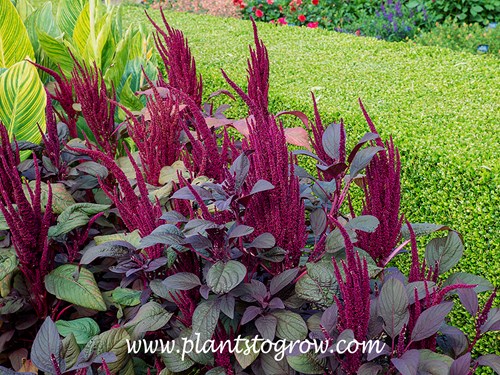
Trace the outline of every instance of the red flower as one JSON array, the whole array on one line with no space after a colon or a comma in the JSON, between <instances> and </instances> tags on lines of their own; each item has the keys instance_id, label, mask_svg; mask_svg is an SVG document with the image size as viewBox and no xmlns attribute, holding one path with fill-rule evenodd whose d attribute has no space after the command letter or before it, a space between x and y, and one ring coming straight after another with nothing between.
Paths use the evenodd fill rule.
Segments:
<instances>
[{"instance_id":1,"label":"red flower","mask_svg":"<svg viewBox=\"0 0 500 375\"><path fill-rule=\"evenodd\" d=\"M278 23L282 25L287 25L287 22L285 18L283 17L282 17L278 19Z\"/></svg>"},{"instance_id":2,"label":"red flower","mask_svg":"<svg viewBox=\"0 0 500 375\"><path fill-rule=\"evenodd\" d=\"M279 5L279 9L281 13L283 10L283 9L282 5Z\"/></svg>"},{"instance_id":3,"label":"red flower","mask_svg":"<svg viewBox=\"0 0 500 375\"><path fill-rule=\"evenodd\" d=\"M310 28L318 28L319 24L319 22L311 22L307 24L307 27Z\"/></svg>"},{"instance_id":4,"label":"red flower","mask_svg":"<svg viewBox=\"0 0 500 375\"><path fill-rule=\"evenodd\" d=\"M356 36L360 36L361 35L361 31L359 29L357 30L356 30L355 34Z\"/></svg>"},{"instance_id":5,"label":"red flower","mask_svg":"<svg viewBox=\"0 0 500 375\"><path fill-rule=\"evenodd\" d=\"M302 5L302 0L296 0L296 4L299 6Z\"/></svg>"},{"instance_id":6,"label":"red flower","mask_svg":"<svg viewBox=\"0 0 500 375\"><path fill-rule=\"evenodd\" d=\"M298 16L298 20L301 22L305 22L306 20L306 16L302 14Z\"/></svg>"},{"instance_id":7,"label":"red flower","mask_svg":"<svg viewBox=\"0 0 500 375\"><path fill-rule=\"evenodd\" d=\"M274 0L267 0L267 2L270 6L271 5L274 3Z\"/></svg>"},{"instance_id":8,"label":"red flower","mask_svg":"<svg viewBox=\"0 0 500 375\"><path fill-rule=\"evenodd\" d=\"M258 8L255 12L256 17L261 18L259 17L263 17L264 13L259 9Z\"/></svg>"},{"instance_id":9,"label":"red flower","mask_svg":"<svg viewBox=\"0 0 500 375\"><path fill-rule=\"evenodd\" d=\"M311 1L313 5L318 5L319 4L319 0L313 0Z\"/></svg>"}]
</instances>

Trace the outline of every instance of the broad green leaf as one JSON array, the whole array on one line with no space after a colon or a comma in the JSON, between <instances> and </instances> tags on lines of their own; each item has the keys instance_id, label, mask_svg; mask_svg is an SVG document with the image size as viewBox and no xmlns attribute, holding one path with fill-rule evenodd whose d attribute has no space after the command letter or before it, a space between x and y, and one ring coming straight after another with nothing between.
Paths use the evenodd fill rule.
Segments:
<instances>
[{"instance_id":1,"label":"broad green leaf","mask_svg":"<svg viewBox=\"0 0 500 375\"><path fill-rule=\"evenodd\" d=\"M78 357L80 353L80 348L73 333L69 333L69 335L65 337L62 341L62 347L61 356L64 360L67 368L70 368L76 364Z\"/></svg>"},{"instance_id":2,"label":"broad green leaf","mask_svg":"<svg viewBox=\"0 0 500 375\"><path fill-rule=\"evenodd\" d=\"M52 211L56 214L60 214L70 207L75 204L75 201L71 194L67 191L65 186L61 183L51 183L52 197ZM40 201L41 199L42 212L45 212L45 209L48 202L48 186L45 182L41 182L41 192ZM34 193L36 186L36 181L30 181L29 186ZM26 186L23 186L25 193L26 197L30 200L30 195Z\"/></svg>"},{"instance_id":3,"label":"broad green leaf","mask_svg":"<svg viewBox=\"0 0 500 375\"><path fill-rule=\"evenodd\" d=\"M320 303L326 305L330 305L333 301L333 296L338 288L338 285L334 275L334 269L332 263L319 262L317 263L310 263L306 264L307 269L307 273L298 280L295 287L297 296L310 302Z\"/></svg>"},{"instance_id":4,"label":"broad green leaf","mask_svg":"<svg viewBox=\"0 0 500 375\"><path fill-rule=\"evenodd\" d=\"M166 367L165 374L171 374L170 371L176 373L180 373L188 369L194 365L194 361L185 353L175 350L167 350L159 354L161 357ZM189 339L190 331L183 331L179 337L174 340L174 344L173 348L182 348L184 343L183 339ZM160 374L164 374L163 370Z\"/></svg>"},{"instance_id":5,"label":"broad green leaf","mask_svg":"<svg viewBox=\"0 0 500 375\"><path fill-rule=\"evenodd\" d=\"M0 68L8 68L28 57L33 60L35 58L34 51L29 38L27 31L19 14L10 0L0 0ZM0 101L0 108L3 105Z\"/></svg>"},{"instance_id":6,"label":"broad green leaf","mask_svg":"<svg viewBox=\"0 0 500 375\"><path fill-rule=\"evenodd\" d=\"M450 231L447 237L436 238L431 240L426 247L425 255L426 261L428 265L434 267L437 262L439 269L439 274L442 274L448 271L458 263L463 254L464 248L463 242L458 233L454 231Z\"/></svg>"},{"instance_id":7,"label":"broad green leaf","mask_svg":"<svg viewBox=\"0 0 500 375\"><path fill-rule=\"evenodd\" d=\"M38 144L41 140L41 135L38 126L45 132L45 117L46 93L35 67L27 61L22 61L13 65L5 72L0 77L0 119L6 127L11 138L15 136L17 140L23 140ZM0 2L11 2L8 0L0 0ZM18 40L15 45L19 45Z\"/></svg>"},{"instance_id":8,"label":"broad green leaf","mask_svg":"<svg viewBox=\"0 0 500 375\"><path fill-rule=\"evenodd\" d=\"M16 3L16 9L23 22L34 12L34 8L32 4L27 0L17 0Z\"/></svg>"},{"instance_id":9,"label":"broad green leaf","mask_svg":"<svg viewBox=\"0 0 500 375\"><path fill-rule=\"evenodd\" d=\"M220 302L217 298L216 300L205 301L199 304L195 310L193 315L192 322L192 331L191 340L197 340L197 335L199 335L199 342L205 342L211 339L217 325L219 319L220 311Z\"/></svg>"},{"instance_id":10,"label":"broad green leaf","mask_svg":"<svg viewBox=\"0 0 500 375\"><path fill-rule=\"evenodd\" d=\"M59 37L54 37L43 31L39 30L37 34L40 45L43 51L53 63L59 66L65 76L70 76L74 66L74 62L69 52L68 51L68 47L63 39Z\"/></svg>"},{"instance_id":11,"label":"broad green leaf","mask_svg":"<svg viewBox=\"0 0 500 375\"><path fill-rule=\"evenodd\" d=\"M141 238L138 229L134 231L129 233L119 233L115 234L98 236L94 237L94 240L98 246L107 242L116 241L125 241L136 247L140 245Z\"/></svg>"},{"instance_id":12,"label":"broad green leaf","mask_svg":"<svg viewBox=\"0 0 500 375\"><path fill-rule=\"evenodd\" d=\"M108 331L104 332L99 335L94 337L88 342L83 351L88 352L93 350L97 355L109 352L116 354L116 361L107 364L112 374L118 373L127 363L130 358L128 353L127 340L132 339L124 328L116 328Z\"/></svg>"},{"instance_id":13,"label":"broad green leaf","mask_svg":"<svg viewBox=\"0 0 500 375\"><path fill-rule=\"evenodd\" d=\"M0 249L0 280L3 280L4 278L15 270L18 264L18 259L14 250L12 249Z\"/></svg>"},{"instance_id":14,"label":"broad green leaf","mask_svg":"<svg viewBox=\"0 0 500 375\"><path fill-rule=\"evenodd\" d=\"M299 340L304 340L307 336L308 331L307 326L305 322L302 317L298 314L290 311L279 310L272 313L271 315L277 319L276 335L280 338L292 341Z\"/></svg>"},{"instance_id":15,"label":"broad green leaf","mask_svg":"<svg viewBox=\"0 0 500 375\"><path fill-rule=\"evenodd\" d=\"M414 232L416 237L427 235L433 233L437 231L446 230L450 230L450 228L446 226L437 224L427 223L410 223L411 227ZM404 239L409 239L410 237L409 226L405 223L401 229L401 233Z\"/></svg>"},{"instance_id":16,"label":"broad green leaf","mask_svg":"<svg viewBox=\"0 0 500 375\"><path fill-rule=\"evenodd\" d=\"M43 32L53 37L58 37L62 35L62 33L55 21L53 14L52 4L51 2L47 2L34 12L26 19L25 24L30 40L36 54L40 47L38 37L38 33Z\"/></svg>"},{"instance_id":17,"label":"broad green leaf","mask_svg":"<svg viewBox=\"0 0 500 375\"><path fill-rule=\"evenodd\" d=\"M76 22L80 14L89 0L60 0L57 12L56 19L59 27L67 36L72 37Z\"/></svg>"},{"instance_id":18,"label":"broad green leaf","mask_svg":"<svg viewBox=\"0 0 500 375\"><path fill-rule=\"evenodd\" d=\"M110 207L107 205L101 205L90 203L76 203L65 209L57 219L57 224L49 229L49 237L56 237L68 233L74 229L86 225L90 221L89 216L91 216L104 211Z\"/></svg>"},{"instance_id":19,"label":"broad green leaf","mask_svg":"<svg viewBox=\"0 0 500 375\"><path fill-rule=\"evenodd\" d=\"M231 260L227 262L220 261L211 266L207 274L207 284L215 294L222 294L230 291L243 281L247 271L244 265L237 261Z\"/></svg>"},{"instance_id":20,"label":"broad green leaf","mask_svg":"<svg viewBox=\"0 0 500 375\"><path fill-rule=\"evenodd\" d=\"M90 271L81 267L78 273L78 265L66 264L57 268L45 277L45 285L48 292L54 295L59 299L87 308L99 311L106 311L106 306L100 291L99 290L93 275Z\"/></svg>"},{"instance_id":21,"label":"broad green leaf","mask_svg":"<svg viewBox=\"0 0 500 375\"><path fill-rule=\"evenodd\" d=\"M150 331L154 331L158 330L167 324L173 314L165 310L162 306L155 302L148 302L140 308L135 317L124 326L127 330L132 338L139 338L147 332Z\"/></svg>"},{"instance_id":22,"label":"broad green leaf","mask_svg":"<svg viewBox=\"0 0 500 375\"><path fill-rule=\"evenodd\" d=\"M312 350L307 353L302 354L295 356L287 356L286 358L289 365L295 370L301 373L306 374L323 374L326 367L326 359L318 359Z\"/></svg>"},{"instance_id":23,"label":"broad green leaf","mask_svg":"<svg viewBox=\"0 0 500 375\"><path fill-rule=\"evenodd\" d=\"M463 272L454 272L444 281L443 286L444 287L451 285L464 283L465 284L474 285L478 285L474 289L476 293L479 293L487 291L493 290L494 288L493 284L488 280L483 277L476 275Z\"/></svg>"},{"instance_id":24,"label":"broad green leaf","mask_svg":"<svg viewBox=\"0 0 500 375\"><path fill-rule=\"evenodd\" d=\"M116 288L112 293L112 298L114 302L120 305L127 306L135 306L140 304L140 298L141 292L139 291L127 288Z\"/></svg>"},{"instance_id":25,"label":"broad green leaf","mask_svg":"<svg viewBox=\"0 0 500 375\"><path fill-rule=\"evenodd\" d=\"M258 357L260 352L260 348L263 342L255 341L255 345L253 345L252 337L248 336L244 341L238 341L237 349L234 354L236 359L242 368L243 369L249 367Z\"/></svg>"},{"instance_id":26,"label":"broad green leaf","mask_svg":"<svg viewBox=\"0 0 500 375\"><path fill-rule=\"evenodd\" d=\"M358 216L348 221L346 228L363 231L364 232L373 233L376 229L380 223L378 219L374 216L370 215L361 215L363 216Z\"/></svg>"},{"instance_id":27,"label":"broad green leaf","mask_svg":"<svg viewBox=\"0 0 500 375\"><path fill-rule=\"evenodd\" d=\"M56 324L59 334L64 337L68 337L69 335L73 335L76 341L80 345L85 345L93 337L100 333L100 329L97 323L93 319L89 318L79 318L81 319L70 320L72 321L60 320L56 321Z\"/></svg>"}]
</instances>

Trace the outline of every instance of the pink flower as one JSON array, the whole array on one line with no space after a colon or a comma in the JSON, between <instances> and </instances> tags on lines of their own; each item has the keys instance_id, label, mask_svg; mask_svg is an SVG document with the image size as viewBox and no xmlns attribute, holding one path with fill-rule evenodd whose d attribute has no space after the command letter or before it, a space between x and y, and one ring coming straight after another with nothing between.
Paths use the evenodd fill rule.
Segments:
<instances>
[{"instance_id":1,"label":"pink flower","mask_svg":"<svg viewBox=\"0 0 500 375\"><path fill-rule=\"evenodd\" d=\"M308 28L318 28L319 22L309 22L307 25Z\"/></svg>"},{"instance_id":2,"label":"pink flower","mask_svg":"<svg viewBox=\"0 0 500 375\"><path fill-rule=\"evenodd\" d=\"M306 20L306 16L302 14L298 16L298 20L301 22L305 22Z\"/></svg>"},{"instance_id":3,"label":"pink flower","mask_svg":"<svg viewBox=\"0 0 500 375\"><path fill-rule=\"evenodd\" d=\"M282 25L287 25L287 21L286 21L285 17L282 17L278 19L278 23Z\"/></svg>"},{"instance_id":4,"label":"pink flower","mask_svg":"<svg viewBox=\"0 0 500 375\"><path fill-rule=\"evenodd\" d=\"M267 2L270 6L271 5L274 3L274 0L267 0Z\"/></svg>"},{"instance_id":5,"label":"pink flower","mask_svg":"<svg viewBox=\"0 0 500 375\"><path fill-rule=\"evenodd\" d=\"M258 8L255 12L256 17L260 18L263 17L264 13L259 9Z\"/></svg>"}]
</instances>

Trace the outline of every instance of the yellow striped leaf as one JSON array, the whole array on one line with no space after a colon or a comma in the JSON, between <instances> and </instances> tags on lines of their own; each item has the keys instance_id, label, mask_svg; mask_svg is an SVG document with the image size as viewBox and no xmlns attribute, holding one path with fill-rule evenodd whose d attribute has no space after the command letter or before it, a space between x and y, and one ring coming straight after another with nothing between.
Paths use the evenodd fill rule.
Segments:
<instances>
[{"instance_id":1,"label":"yellow striped leaf","mask_svg":"<svg viewBox=\"0 0 500 375\"><path fill-rule=\"evenodd\" d=\"M28 56L32 59L34 59L34 53L33 48L29 39L27 31L16 9L10 0L0 0L0 68L7 68L24 59Z\"/></svg>"},{"instance_id":2,"label":"yellow striped leaf","mask_svg":"<svg viewBox=\"0 0 500 375\"><path fill-rule=\"evenodd\" d=\"M62 32L72 38L75 27L78 18L85 6L88 2L88 0L60 0L58 8L56 18L57 23Z\"/></svg>"},{"instance_id":3,"label":"yellow striped leaf","mask_svg":"<svg viewBox=\"0 0 500 375\"><path fill-rule=\"evenodd\" d=\"M45 132L45 117L46 93L35 67L27 61L21 61L12 66L0 76L0 119L6 127L11 138L14 134L17 140L23 140L38 143L41 141L41 135L39 131L38 126Z\"/></svg>"}]
</instances>

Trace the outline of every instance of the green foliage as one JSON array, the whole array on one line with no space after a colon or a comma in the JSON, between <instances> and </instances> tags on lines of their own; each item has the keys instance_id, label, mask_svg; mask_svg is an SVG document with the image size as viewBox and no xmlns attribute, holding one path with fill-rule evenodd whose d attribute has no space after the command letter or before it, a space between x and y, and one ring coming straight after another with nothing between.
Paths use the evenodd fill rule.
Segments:
<instances>
[{"instance_id":1,"label":"green foliage","mask_svg":"<svg viewBox=\"0 0 500 375\"><path fill-rule=\"evenodd\" d=\"M438 24L430 30L414 38L416 43L428 46L437 46L449 48L455 50L461 50L473 53L478 53L478 46L483 45L488 45L488 50L486 53L494 57L500 57L500 27L485 27L477 23L471 24L454 22L448 18L445 22Z\"/></svg>"},{"instance_id":2,"label":"green foliage","mask_svg":"<svg viewBox=\"0 0 500 375\"><path fill-rule=\"evenodd\" d=\"M426 5L436 18L438 21L442 21L449 17L453 17L454 20L460 22L472 23L477 22L486 25L490 22L498 21L498 19L500 12L500 0L458 0L454 1L442 0L426 0ZM418 1L410 1L410 3L415 3Z\"/></svg>"}]
</instances>

